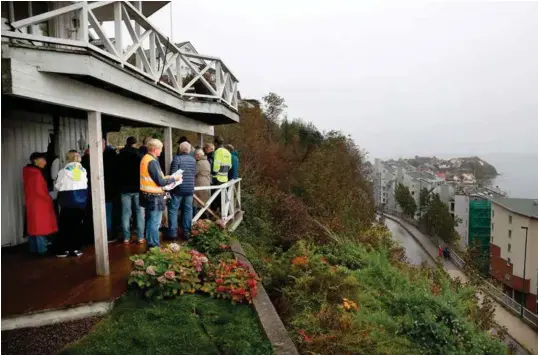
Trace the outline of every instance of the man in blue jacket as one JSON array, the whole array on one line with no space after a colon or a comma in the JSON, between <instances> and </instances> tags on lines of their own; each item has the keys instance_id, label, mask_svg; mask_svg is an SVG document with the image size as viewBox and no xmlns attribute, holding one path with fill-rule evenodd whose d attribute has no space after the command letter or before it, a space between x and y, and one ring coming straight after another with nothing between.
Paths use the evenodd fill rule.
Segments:
<instances>
[{"instance_id":1,"label":"man in blue jacket","mask_svg":"<svg viewBox=\"0 0 538 355\"><path fill-rule=\"evenodd\" d=\"M178 235L178 212L181 207L182 219L183 238L187 240L190 234L193 215L193 197L195 185L196 167L196 160L190 153L192 149L191 144L185 141L180 144L179 149L179 154L175 155L171 164L170 176L180 169L183 170L183 182L171 192L171 198L168 210L168 226L169 224L168 235L168 239L176 239Z\"/></svg>"}]
</instances>

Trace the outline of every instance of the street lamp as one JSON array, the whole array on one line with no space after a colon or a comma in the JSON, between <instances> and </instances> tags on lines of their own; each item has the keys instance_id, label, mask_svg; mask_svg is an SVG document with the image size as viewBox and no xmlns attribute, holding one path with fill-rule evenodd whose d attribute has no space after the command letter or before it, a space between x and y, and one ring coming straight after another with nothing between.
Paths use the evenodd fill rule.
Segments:
<instances>
[{"instance_id":1,"label":"street lamp","mask_svg":"<svg viewBox=\"0 0 538 355\"><path fill-rule=\"evenodd\" d=\"M523 278L523 295L521 311L521 317L523 317L524 310L525 306L525 289L524 284L525 286L526 270L526 261L527 243L528 231L528 227L522 227L520 228L525 230L525 244L524 259Z\"/></svg>"}]
</instances>

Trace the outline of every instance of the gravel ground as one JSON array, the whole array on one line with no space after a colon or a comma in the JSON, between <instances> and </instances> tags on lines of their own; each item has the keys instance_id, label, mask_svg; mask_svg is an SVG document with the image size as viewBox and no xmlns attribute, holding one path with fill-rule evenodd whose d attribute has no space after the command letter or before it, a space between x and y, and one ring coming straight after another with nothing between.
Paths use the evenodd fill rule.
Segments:
<instances>
[{"instance_id":1,"label":"gravel ground","mask_svg":"<svg viewBox=\"0 0 538 355\"><path fill-rule=\"evenodd\" d=\"M91 331L94 325L100 321L103 317L93 317L85 319L35 328L27 328L1 332L1 348L2 354L11 355L49 355L58 353L64 347L68 344L81 338Z\"/></svg>"}]
</instances>

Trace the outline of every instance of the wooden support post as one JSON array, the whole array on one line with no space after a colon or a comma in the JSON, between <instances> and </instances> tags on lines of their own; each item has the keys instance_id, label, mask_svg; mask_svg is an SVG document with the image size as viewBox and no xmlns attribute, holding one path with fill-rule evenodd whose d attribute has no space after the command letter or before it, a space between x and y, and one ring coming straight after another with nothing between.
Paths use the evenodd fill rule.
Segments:
<instances>
[{"instance_id":1,"label":"wooden support post","mask_svg":"<svg viewBox=\"0 0 538 355\"><path fill-rule=\"evenodd\" d=\"M216 84L216 92L217 92L219 96L218 98L220 101L223 90L221 92L221 88L223 84L222 81L222 71L221 64L220 60L216 60L218 61L215 61Z\"/></svg>"},{"instance_id":2,"label":"wooden support post","mask_svg":"<svg viewBox=\"0 0 538 355\"><path fill-rule=\"evenodd\" d=\"M87 1L83 1L83 6L81 10L80 9L79 20L79 27L77 33L78 40L82 41L86 43L89 43L89 34L88 29L89 25L88 16L88 3Z\"/></svg>"},{"instance_id":3,"label":"wooden support post","mask_svg":"<svg viewBox=\"0 0 538 355\"><path fill-rule=\"evenodd\" d=\"M115 34L115 46L116 52L120 59L123 66L124 59L123 56L122 29L122 2L118 1L114 3L114 12Z\"/></svg>"},{"instance_id":4,"label":"wooden support post","mask_svg":"<svg viewBox=\"0 0 538 355\"><path fill-rule=\"evenodd\" d=\"M136 66L139 70L143 70L143 67L142 60L139 53L138 54L138 50L135 55L136 61ZM135 19L135 30L136 34L140 39L141 31L141 27ZM134 5L139 12L142 13L142 1L136 1L135 0Z\"/></svg>"},{"instance_id":5,"label":"wooden support post","mask_svg":"<svg viewBox=\"0 0 538 355\"><path fill-rule=\"evenodd\" d=\"M164 140L163 145L164 143L165 165L165 174L170 171L169 170L171 165L173 154L172 130L172 128L170 127L165 127L164 130Z\"/></svg>"},{"instance_id":6,"label":"wooden support post","mask_svg":"<svg viewBox=\"0 0 538 355\"><path fill-rule=\"evenodd\" d=\"M33 10L32 1L28 1L28 18L33 17ZM33 25L29 25L27 29L28 34L32 34L33 32Z\"/></svg>"},{"instance_id":7,"label":"wooden support post","mask_svg":"<svg viewBox=\"0 0 538 355\"><path fill-rule=\"evenodd\" d=\"M156 81L160 78L158 78L159 73L157 73L157 65L156 48L157 42L156 35L154 31L152 31L150 35L149 55L150 57L149 59L150 63L151 71L149 74L153 76Z\"/></svg>"},{"instance_id":8,"label":"wooden support post","mask_svg":"<svg viewBox=\"0 0 538 355\"><path fill-rule=\"evenodd\" d=\"M197 139L199 143L199 145L202 149L204 145L203 135L202 133L197 133Z\"/></svg>"},{"instance_id":9,"label":"wooden support post","mask_svg":"<svg viewBox=\"0 0 538 355\"><path fill-rule=\"evenodd\" d=\"M109 268L108 245L106 222L104 184L102 136L101 119L101 112L90 111L88 114L88 134L90 145L90 171L93 218L96 262L96 271L98 275L109 275L110 271Z\"/></svg>"}]
</instances>

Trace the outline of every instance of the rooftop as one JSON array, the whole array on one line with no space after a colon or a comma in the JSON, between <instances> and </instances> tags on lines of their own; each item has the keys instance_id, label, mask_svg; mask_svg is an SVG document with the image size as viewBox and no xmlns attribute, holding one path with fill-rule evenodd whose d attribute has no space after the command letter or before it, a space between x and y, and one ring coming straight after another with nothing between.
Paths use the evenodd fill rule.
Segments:
<instances>
[{"instance_id":1,"label":"rooftop","mask_svg":"<svg viewBox=\"0 0 538 355\"><path fill-rule=\"evenodd\" d=\"M511 198L494 197L490 198L492 202L505 208L515 213L531 218L538 219L538 199Z\"/></svg>"}]
</instances>

